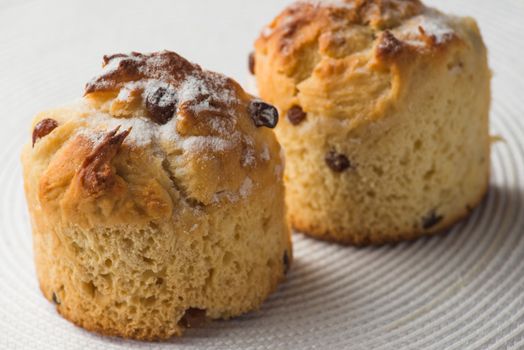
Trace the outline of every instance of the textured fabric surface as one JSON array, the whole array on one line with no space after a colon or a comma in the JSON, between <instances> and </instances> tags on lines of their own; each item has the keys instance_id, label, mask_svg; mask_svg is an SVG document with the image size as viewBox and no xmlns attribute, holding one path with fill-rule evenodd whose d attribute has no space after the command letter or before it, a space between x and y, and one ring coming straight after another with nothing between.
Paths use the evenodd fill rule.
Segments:
<instances>
[{"instance_id":1,"label":"textured fabric surface","mask_svg":"<svg viewBox=\"0 0 524 350\"><path fill-rule=\"evenodd\" d=\"M103 53L135 50L150 51L165 48L175 50L206 67L231 75L243 83L248 83L247 56L260 28L284 6L281 0L261 1L166 1L145 4L137 1L43 2L10 2L8 6L0 6L0 181L2 188L0 199L0 349L170 349L174 348L197 349L316 349L524 349L524 341L524 137L524 125L522 100L524 68L523 53L524 5L523 1L457 0L427 1L443 10L476 17L489 49L493 78L492 132L505 138L493 146L492 176L489 195L469 220L454 227L448 234L393 246L359 249L344 247L295 236L295 262L287 281L260 311L232 321L211 323L203 328L188 331L185 337L162 343L141 343L97 336L75 327L56 314L54 307L43 298L38 288L32 260L30 227L23 194L19 158L20 148L30 135L29 121L37 111L60 104L81 95L85 82L98 70Z\"/></svg>"}]
</instances>

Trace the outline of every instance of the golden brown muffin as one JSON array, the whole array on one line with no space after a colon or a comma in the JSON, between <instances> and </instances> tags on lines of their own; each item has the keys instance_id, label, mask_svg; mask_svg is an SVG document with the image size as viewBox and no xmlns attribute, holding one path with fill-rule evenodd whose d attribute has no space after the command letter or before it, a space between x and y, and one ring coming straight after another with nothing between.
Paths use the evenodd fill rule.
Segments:
<instances>
[{"instance_id":1,"label":"golden brown muffin","mask_svg":"<svg viewBox=\"0 0 524 350\"><path fill-rule=\"evenodd\" d=\"M255 45L255 55L250 59L261 97L277 106L283 117L275 132L286 153L285 179L289 217L293 228L318 238L357 245L376 244L413 238L443 230L467 215L480 201L487 189L490 159L488 120L490 101L490 73L487 62L487 52L474 19L450 16L425 6L417 0L340 0L318 2L306 1L294 3L273 20L262 32Z\"/></svg>"},{"instance_id":2,"label":"golden brown muffin","mask_svg":"<svg viewBox=\"0 0 524 350\"><path fill-rule=\"evenodd\" d=\"M284 277L292 258L288 225L285 220L284 193L280 147L270 129L275 126L278 116L275 108L245 93L236 82L219 74L207 71L172 52L104 56L104 72L87 84L84 98L66 106L41 113L34 119L33 143L26 146L23 153L25 188L32 221L36 267L41 288L46 298L55 302L59 313L79 326L105 334L140 339L159 339L181 334L184 327L194 326L202 319L229 318L258 308Z\"/></svg>"}]
</instances>

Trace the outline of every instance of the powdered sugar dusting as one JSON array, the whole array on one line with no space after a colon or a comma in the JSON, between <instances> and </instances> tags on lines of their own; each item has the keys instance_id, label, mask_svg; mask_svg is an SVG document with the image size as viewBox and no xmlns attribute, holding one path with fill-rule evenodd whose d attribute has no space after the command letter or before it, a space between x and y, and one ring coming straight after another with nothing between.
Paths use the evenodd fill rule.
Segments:
<instances>
[{"instance_id":1,"label":"powdered sugar dusting","mask_svg":"<svg viewBox=\"0 0 524 350\"><path fill-rule=\"evenodd\" d=\"M232 130L235 125L235 120L223 118L224 117L215 116L217 117L213 117L209 118L209 124L212 130L224 135L228 133Z\"/></svg>"},{"instance_id":2,"label":"powdered sugar dusting","mask_svg":"<svg viewBox=\"0 0 524 350\"><path fill-rule=\"evenodd\" d=\"M244 136L243 139L244 148L242 156L241 163L243 167L250 167L255 165L256 161L254 145L254 140L250 137Z\"/></svg>"},{"instance_id":3,"label":"powdered sugar dusting","mask_svg":"<svg viewBox=\"0 0 524 350\"><path fill-rule=\"evenodd\" d=\"M238 102L235 91L228 85L227 78L217 73L211 72L206 72L207 79L200 75L191 75L187 77L181 85L178 91L180 102L194 100L199 98L210 99L221 101L228 105Z\"/></svg>"},{"instance_id":4,"label":"powdered sugar dusting","mask_svg":"<svg viewBox=\"0 0 524 350\"><path fill-rule=\"evenodd\" d=\"M137 145L138 146L147 146L152 142L156 129L156 125L147 118L132 118L128 119L124 118L114 118L108 114L100 113L95 113L88 118L86 127L79 130L80 134L87 136L94 141L99 141L104 133L108 131L113 130L118 127L122 130L131 129L131 132L125 140L124 143Z\"/></svg>"},{"instance_id":5,"label":"powdered sugar dusting","mask_svg":"<svg viewBox=\"0 0 524 350\"><path fill-rule=\"evenodd\" d=\"M146 98L147 96L151 96L156 93L159 89L163 89L163 93L160 98L156 103L161 107L164 107L176 103L177 99L177 92L175 88L171 85L163 81L158 80L154 79L148 79L144 84L143 98Z\"/></svg>"},{"instance_id":6,"label":"powdered sugar dusting","mask_svg":"<svg viewBox=\"0 0 524 350\"><path fill-rule=\"evenodd\" d=\"M76 135L86 138L91 141L93 145L97 145L101 142L104 137L104 133L99 132L95 132L91 129L87 128L81 128L77 131Z\"/></svg>"},{"instance_id":7,"label":"powdered sugar dusting","mask_svg":"<svg viewBox=\"0 0 524 350\"><path fill-rule=\"evenodd\" d=\"M203 84L201 80L194 76L189 76L181 85L179 92L179 97L181 102L195 99L199 96L204 95L209 95L210 93L209 89Z\"/></svg>"},{"instance_id":8,"label":"powdered sugar dusting","mask_svg":"<svg viewBox=\"0 0 524 350\"><path fill-rule=\"evenodd\" d=\"M194 152L202 152L206 150L211 150L217 152L224 152L234 148L235 144L230 140L214 136L191 136L182 140L182 147L185 151Z\"/></svg>"},{"instance_id":9,"label":"powdered sugar dusting","mask_svg":"<svg viewBox=\"0 0 524 350\"><path fill-rule=\"evenodd\" d=\"M131 116L124 118L116 118L96 112L89 122L88 129L113 129L119 126L123 129L133 129L124 142L141 146L150 144L154 139L167 140L181 142L180 147L187 152L201 152L207 150L222 152L232 149L239 140L231 138L238 117L235 113L239 99L234 83L221 74L203 70L197 65L193 64L174 53L162 52L148 55L133 53L129 55L115 55L105 58L107 63L103 69L103 73L92 81L92 89L87 93L103 89L118 89L117 100L135 104L134 98L141 98L141 102L146 112L143 117ZM177 132L176 125L181 104L184 104L184 110L193 112L192 119L204 118L213 135L183 138ZM172 118L166 117L166 123L161 123L156 119L149 119L150 110L147 103L153 104L153 108L174 107L175 114ZM127 81L130 76L137 80ZM201 112L206 112L205 116L200 117Z\"/></svg>"},{"instance_id":10,"label":"powdered sugar dusting","mask_svg":"<svg viewBox=\"0 0 524 350\"><path fill-rule=\"evenodd\" d=\"M207 71L205 79L202 75L192 75L187 77L180 86L178 90L178 98L180 103L191 102L187 107L197 114L206 111L211 111L220 112L223 106L231 107L239 102L236 92L228 83L227 78L219 74Z\"/></svg>"},{"instance_id":11,"label":"powdered sugar dusting","mask_svg":"<svg viewBox=\"0 0 524 350\"><path fill-rule=\"evenodd\" d=\"M452 16L446 16L434 9L427 9L423 14L413 17L397 28L393 32L398 38L412 45L421 46L426 44L423 34L434 39L435 44L440 44L445 42L454 36L455 32L450 23Z\"/></svg>"},{"instance_id":12,"label":"powdered sugar dusting","mask_svg":"<svg viewBox=\"0 0 524 350\"><path fill-rule=\"evenodd\" d=\"M424 31L427 34L435 37L437 43L444 42L448 37L453 35L454 31L449 25L447 21L442 16L430 15L421 16L420 26Z\"/></svg>"},{"instance_id":13,"label":"powdered sugar dusting","mask_svg":"<svg viewBox=\"0 0 524 350\"><path fill-rule=\"evenodd\" d=\"M246 177L243 182L240 188L239 189L239 193L242 198L245 198L251 194L253 186L253 181L248 177Z\"/></svg>"},{"instance_id":14,"label":"powdered sugar dusting","mask_svg":"<svg viewBox=\"0 0 524 350\"><path fill-rule=\"evenodd\" d=\"M102 71L102 75L104 74L108 74L114 72L119 68L120 62L124 59L135 59L132 57L128 57L118 56L112 58L103 66Z\"/></svg>"},{"instance_id":15,"label":"powdered sugar dusting","mask_svg":"<svg viewBox=\"0 0 524 350\"><path fill-rule=\"evenodd\" d=\"M317 6L326 7L332 7L345 8L352 9L355 7L354 2L350 2L342 0L304 0L300 2L312 4Z\"/></svg>"},{"instance_id":16,"label":"powdered sugar dusting","mask_svg":"<svg viewBox=\"0 0 524 350\"><path fill-rule=\"evenodd\" d=\"M117 96L117 100L126 101L130 99L133 90L130 86L126 86L120 90L118 95Z\"/></svg>"},{"instance_id":17,"label":"powdered sugar dusting","mask_svg":"<svg viewBox=\"0 0 524 350\"><path fill-rule=\"evenodd\" d=\"M90 116L86 121L86 126L79 129L78 134L87 137L96 144L102 139L105 133L118 127L122 130L132 129L124 143L142 147L150 145L156 140L163 140L177 143L182 150L186 152L195 152L200 153L208 151L215 152L226 152L233 149L239 141L239 136L238 132L232 134L230 138L225 138L217 136L193 136L183 137L176 132L176 120L174 119L168 123L160 126L146 118L115 118L108 114L98 112Z\"/></svg>"},{"instance_id":18,"label":"powdered sugar dusting","mask_svg":"<svg viewBox=\"0 0 524 350\"><path fill-rule=\"evenodd\" d=\"M265 144L264 143L263 149L261 155L261 159L265 161L269 161L270 159L270 154L268 146Z\"/></svg>"},{"instance_id":19,"label":"powdered sugar dusting","mask_svg":"<svg viewBox=\"0 0 524 350\"><path fill-rule=\"evenodd\" d=\"M225 190L226 191L221 191L214 194L213 197L212 201L213 203L217 203L221 201L224 198L228 201L232 203L238 202L239 198L239 194L231 191Z\"/></svg>"}]
</instances>

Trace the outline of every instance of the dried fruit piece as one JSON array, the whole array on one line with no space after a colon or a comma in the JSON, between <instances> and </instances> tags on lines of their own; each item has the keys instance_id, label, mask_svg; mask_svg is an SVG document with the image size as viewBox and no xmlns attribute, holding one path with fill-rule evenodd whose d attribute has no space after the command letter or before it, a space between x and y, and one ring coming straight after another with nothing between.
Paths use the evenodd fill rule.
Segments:
<instances>
[{"instance_id":1,"label":"dried fruit piece","mask_svg":"<svg viewBox=\"0 0 524 350\"><path fill-rule=\"evenodd\" d=\"M37 140L48 135L50 133L56 128L58 127L58 122L53 119L48 118L42 120L35 125L32 135L32 143L33 147Z\"/></svg>"},{"instance_id":2,"label":"dried fruit piece","mask_svg":"<svg viewBox=\"0 0 524 350\"><path fill-rule=\"evenodd\" d=\"M297 105L292 107L288 110L287 117L290 123L294 125L298 125L299 124L305 119L307 115L300 106Z\"/></svg>"},{"instance_id":3,"label":"dried fruit piece","mask_svg":"<svg viewBox=\"0 0 524 350\"><path fill-rule=\"evenodd\" d=\"M60 305L60 301L57 296L55 292L53 292L52 295L52 300L54 304L59 305Z\"/></svg>"},{"instance_id":4,"label":"dried fruit piece","mask_svg":"<svg viewBox=\"0 0 524 350\"><path fill-rule=\"evenodd\" d=\"M164 87L159 87L151 91L146 91L145 101L145 105L150 119L159 124L165 124L172 118L176 111L177 100L174 92L169 90Z\"/></svg>"},{"instance_id":5,"label":"dried fruit piece","mask_svg":"<svg viewBox=\"0 0 524 350\"><path fill-rule=\"evenodd\" d=\"M439 215L437 215L435 210L431 210L427 215L422 218L422 225L423 229L428 229L438 224L443 218L443 216Z\"/></svg>"},{"instance_id":6,"label":"dried fruit piece","mask_svg":"<svg viewBox=\"0 0 524 350\"><path fill-rule=\"evenodd\" d=\"M185 311L185 313L179 322L180 325L186 328L192 328L200 326L206 322L207 320L206 314L206 310L195 308L190 308Z\"/></svg>"},{"instance_id":7,"label":"dried fruit piece","mask_svg":"<svg viewBox=\"0 0 524 350\"><path fill-rule=\"evenodd\" d=\"M348 158L343 154L338 153L334 151L330 151L326 154L325 159L326 164L334 171L337 172L342 172L347 169L351 166L351 164Z\"/></svg>"},{"instance_id":8,"label":"dried fruit piece","mask_svg":"<svg viewBox=\"0 0 524 350\"><path fill-rule=\"evenodd\" d=\"M290 268L290 261L289 256L287 251L285 251L283 257L284 274L287 274Z\"/></svg>"},{"instance_id":9,"label":"dried fruit piece","mask_svg":"<svg viewBox=\"0 0 524 350\"><path fill-rule=\"evenodd\" d=\"M254 123L258 127L264 126L269 128L273 128L277 125L279 116L277 109L273 106L262 101L256 100L257 101L252 101L249 107L249 112Z\"/></svg>"},{"instance_id":10,"label":"dried fruit piece","mask_svg":"<svg viewBox=\"0 0 524 350\"><path fill-rule=\"evenodd\" d=\"M249 71L253 76L255 73L255 56L253 52L251 52L248 57L248 65Z\"/></svg>"}]
</instances>

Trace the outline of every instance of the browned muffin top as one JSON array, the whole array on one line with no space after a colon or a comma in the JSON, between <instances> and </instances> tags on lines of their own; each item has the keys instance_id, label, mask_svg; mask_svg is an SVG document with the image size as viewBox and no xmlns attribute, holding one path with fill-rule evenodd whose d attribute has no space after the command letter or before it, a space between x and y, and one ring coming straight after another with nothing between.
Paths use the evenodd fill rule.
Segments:
<instances>
[{"instance_id":1,"label":"browned muffin top","mask_svg":"<svg viewBox=\"0 0 524 350\"><path fill-rule=\"evenodd\" d=\"M395 74L401 69L409 69L416 61L431 60L438 57L445 58L444 54L474 36L474 23L463 26L458 24L461 20L424 6L419 0L334 0L314 1L296 1L281 12L261 33L255 44L254 68L260 95L280 108L281 112L288 115L291 110L291 122L298 124L308 113L344 118L349 110L358 110L357 116L373 117L372 106L387 106L380 103L363 105L362 101L374 100L382 101L394 91ZM299 106L302 113L296 113ZM358 89L350 88L359 85Z\"/></svg>"},{"instance_id":2,"label":"browned muffin top","mask_svg":"<svg viewBox=\"0 0 524 350\"><path fill-rule=\"evenodd\" d=\"M148 54L133 52L129 54L115 54L103 57L103 73L94 78L86 84L85 95L97 99L113 99L116 103L112 109L113 114L118 117L126 116L137 110L145 110L147 116L153 121L159 124L166 124L176 113L188 122L203 124L198 119L205 118L207 114L220 115L225 117L240 113L249 113L256 126L274 127L277 121L276 111L271 106L263 104L265 113L257 113L257 106L261 103L248 94L233 80L217 73L204 70L198 65L190 62L174 52L164 51ZM183 121L179 129L183 129Z\"/></svg>"},{"instance_id":3,"label":"browned muffin top","mask_svg":"<svg viewBox=\"0 0 524 350\"><path fill-rule=\"evenodd\" d=\"M439 14L432 10L427 8L418 0L326 0L322 1L299 1L291 5L275 18L263 31L258 41L258 45L271 45L273 51L283 56L299 55L303 48L312 42L318 41L319 50L335 58L343 57L370 46L375 40L391 49L394 37L392 31L399 29L405 33L399 35L404 39L410 39L434 46L447 41L452 38L452 30L438 19ZM417 16L418 20L409 22Z\"/></svg>"}]
</instances>

